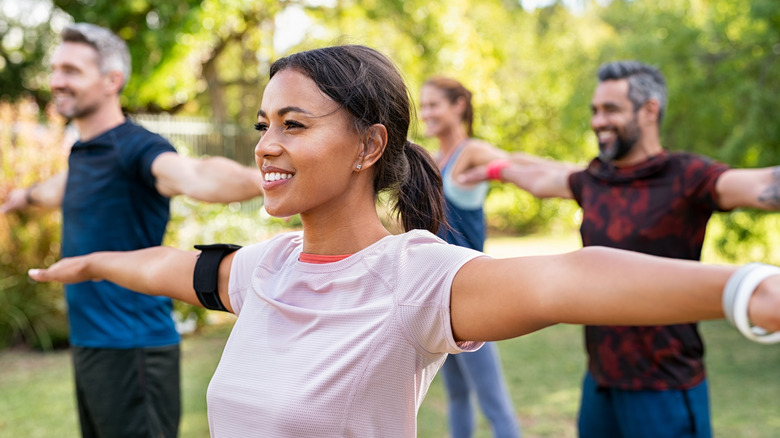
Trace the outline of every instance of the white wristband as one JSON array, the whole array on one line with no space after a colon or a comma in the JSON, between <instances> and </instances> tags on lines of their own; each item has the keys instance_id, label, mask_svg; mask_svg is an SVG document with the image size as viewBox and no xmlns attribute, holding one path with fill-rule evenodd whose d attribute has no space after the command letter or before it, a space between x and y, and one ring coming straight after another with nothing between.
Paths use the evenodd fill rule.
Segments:
<instances>
[{"instance_id":1,"label":"white wristband","mask_svg":"<svg viewBox=\"0 0 780 438\"><path fill-rule=\"evenodd\" d=\"M767 344L780 342L780 332L769 333L763 328L756 326L751 326L748 316L748 303L757 286L768 277L775 275L780 275L780 267L759 263L750 263L739 268L729 279L724 289L722 300L723 310L727 320L733 325L747 338L756 342Z\"/></svg>"}]
</instances>

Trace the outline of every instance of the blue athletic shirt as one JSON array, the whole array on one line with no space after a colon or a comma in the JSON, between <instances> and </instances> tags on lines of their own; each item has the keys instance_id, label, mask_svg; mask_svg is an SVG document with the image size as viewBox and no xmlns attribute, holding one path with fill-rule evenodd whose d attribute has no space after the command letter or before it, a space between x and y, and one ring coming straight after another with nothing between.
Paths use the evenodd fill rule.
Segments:
<instances>
[{"instance_id":1,"label":"blue athletic shirt","mask_svg":"<svg viewBox=\"0 0 780 438\"><path fill-rule=\"evenodd\" d=\"M67 183L62 206L63 216L62 257L82 255L98 251L126 251L160 245L169 219L169 199L158 193L151 170L152 161L161 153L175 151L168 140L128 121L88 141L75 143L70 153ZM164 346L176 344L180 341L171 315L173 302L167 297L154 297L136 293L106 281L66 285L71 345L93 348L130 348Z\"/></svg>"},{"instance_id":2,"label":"blue athletic shirt","mask_svg":"<svg viewBox=\"0 0 780 438\"><path fill-rule=\"evenodd\" d=\"M465 188L457 185L452 178L452 168L466 144L457 148L441 170L443 182L445 216L451 228L441 227L436 235L449 243L479 251L483 251L486 234L483 206L489 187L487 182L479 183L471 188Z\"/></svg>"}]
</instances>

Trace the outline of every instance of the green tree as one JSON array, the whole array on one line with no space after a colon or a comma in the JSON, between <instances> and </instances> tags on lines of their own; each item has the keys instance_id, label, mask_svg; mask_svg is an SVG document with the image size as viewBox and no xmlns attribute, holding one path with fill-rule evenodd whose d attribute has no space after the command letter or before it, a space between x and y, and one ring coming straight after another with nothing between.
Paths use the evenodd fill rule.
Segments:
<instances>
[{"instance_id":1,"label":"green tree","mask_svg":"<svg viewBox=\"0 0 780 438\"><path fill-rule=\"evenodd\" d=\"M51 23L65 18L39 2L6 2L0 9L0 101L16 100L26 98L32 95L42 108L49 99L49 94L46 90L46 71L41 61L57 37L52 30Z\"/></svg>"},{"instance_id":2,"label":"green tree","mask_svg":"<svg viewBox=\"0 0 780 438\"><path fill-rule=\"evenodd\" d=\"M667 148L706 154L734 166L758 167L777 164L780 153L780 125L774 123L780 80L780 3L775 0L605 0L557 1L546 7L528 11L512 0L336 0L329 2L250 0L138 0L119 2L88 0L34 0L0 8L0 101L31 95L42 109L49 100L45 55L57 41L57 32L70 20L92 22L112 29L129 42L135 72L122 99L129 113L161 111L208 116L218 123L232 122L247 127L253 122L271 62L288 52L344 42L370 45L389 55L402 71L415 100L424 80L435 73L455 77L474 92L476 135L501 147L584 164L596 153L596 143L589 125L589 102L596 83L595 72L600 63L620 59L637 59L660 67L669 81L670 102L661 140ZM708 234L710 257L732 261L757 260L780 262L780 245L773 236L780 225L778 215L741 211L716 216ZM515 233L574 228L578 221L578 208L573 201L540 201L510 186L495 186L486 205L490 227ZM242 215L245 207L212 208L176 201L168 244L220 238L240 241L241 231L251 228ZM289 29L297 30L300 41L280 45L279 36ZM412 139L430 148L434 144L413 128ZM4 178L28 178L25 168L11 173L6 166ZM286 223L261 217L261 227L282 226ZM259 219L251 212L249 222Z\"/></svg>"},{"instance_id":3,"label":"green tree","mask_svg":"<svg viewBox=\"0 0 780 438\"><path fill-rule=\"evenodd\" d=\"M89 22L109 28L128 42L133 63L133 74L123 95L123 106L130 112L180 112L209 116L219 123L230 121L248 122L253 118L270 61L277 57L273 47L276 14L296 2L241 0L136 0L129 2L118 2L75 0L55 0L50 4L45 0L39 0L28 3L19 2L19 8L0 8L0 29L5 35L0 46L0 99L15 100L25 91L33 94L41 106L50 100L47 84L46 55L57 42L57 34L68 21ZM35 6L37 21L23 18L30 15Z\"/></svg>"},{"instance_id":4,"label":"green tree","mask_svg":"<svg viewBox=\"0 0 780 438\"><path fill-rule=\"evenodd\" d=\"M661 140L668 149L692 151L708 155L736 167L760 167L777 165L780 158L780 128L773 118L780 106L774 97L780 89L780 3L770 0L690 0L685 2L640 0L630 1L615 1L600 11L601 18L612 28L612 36L606 40L600 61L622 58L638 59L658 66L666 75L669 87L670 102ZM733 261L758 260L779 263L780 256L774 236L780 222L777 214L739 211L717 215L708 233L716 249L712 257Z\"/></svg>"}]
</instances>

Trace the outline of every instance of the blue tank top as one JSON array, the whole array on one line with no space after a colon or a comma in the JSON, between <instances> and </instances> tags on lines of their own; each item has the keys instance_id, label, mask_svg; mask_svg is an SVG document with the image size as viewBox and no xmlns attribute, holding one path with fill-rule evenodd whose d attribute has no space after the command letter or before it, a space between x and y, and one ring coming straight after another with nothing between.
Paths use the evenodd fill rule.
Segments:
<instances>
[{"instance_id":1,"label":"blue tank top","mask_svg":"<svg viewBox=\"0 0 780 438\"><path fill-rule=\"evenodd\" d=\"M155 180L151 172L151 164L159 154L175 150L166 139L132 123L126 122L86 142L77 142L71 149L66 189L62 206L63 216L62 253L64 257L87 254L97 251L127 251L160 245L169 219L169 199L159 194L155 188ZM172 301L165 297L155 297L136 293L106 281L94 282L90 281L66 286L66 291L71 343L76 346L95 348L133 348L172 345L180 340L171 315Z\"/></svg>"},{"instance_id":2,"label":"blue tank top","mask_svg":"<svg viewBox=\"0 0 780 438\"><path fill-rule=\"evenodd\" d=\"M436 235L449 243L477 250L483 251L486 234L483 206L489 187L487 182L480 183L472 187L466 188L457 185L453 179L452 172L454 166L466 143L457 148L441 170L444 192L445 215L451 229L441 227Z\"/></svg>"}]
</instances>

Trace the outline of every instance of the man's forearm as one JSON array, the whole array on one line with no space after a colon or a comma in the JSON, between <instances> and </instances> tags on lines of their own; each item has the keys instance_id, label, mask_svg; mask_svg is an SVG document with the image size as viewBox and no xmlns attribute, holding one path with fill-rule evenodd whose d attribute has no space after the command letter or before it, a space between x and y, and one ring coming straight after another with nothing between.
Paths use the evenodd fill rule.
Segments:
<instances>
[{"instance_id":1,"label":"man's forearm","mask_svg":"<svg viewBox=\"0 0 780 438\"><path fill-rule=\"evenodd\" d=\"M223 157L212 157L201 160L197 167L201 184L194 187L192 193L184 192L189 196L204 201L225 203L232 202L245 201L262 195L262 176L260 170L250 168Z\"/></svg>"},{"instance_id":2,"label":"man's forearm","mask_svg":"<svg viewBox=\"0 0 780 438\"><path fill-rule=\"evenodd\" d=\"M33 184L25 188L17 189L10 192L0 207L0 212L5 213L22 210L32 206L54 208L61 206L67 177L67 171L64 171L47 180Z\"/></svg>"}]
</instances>

